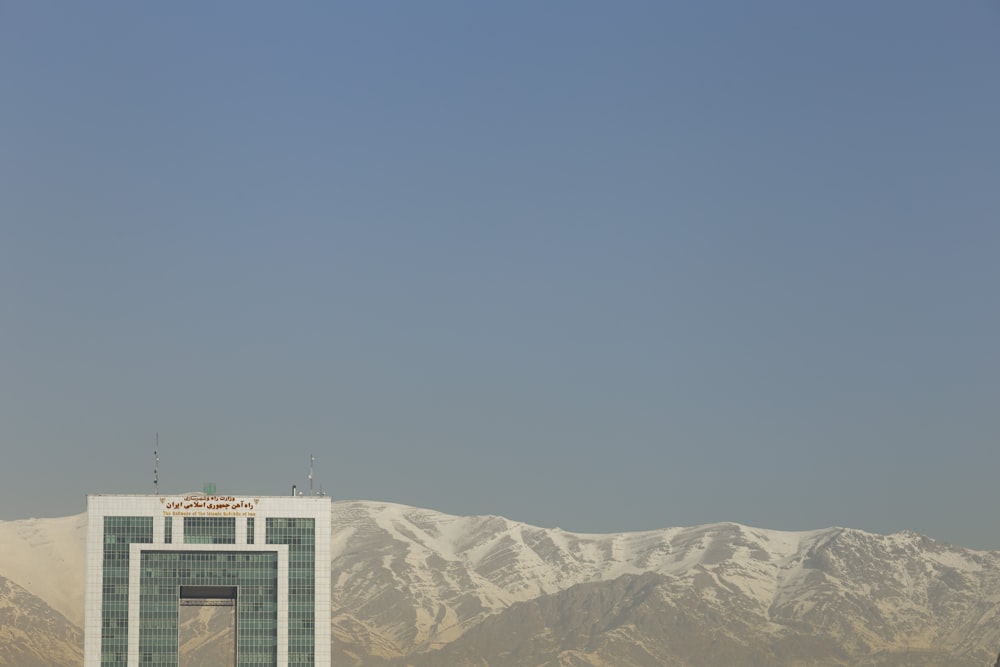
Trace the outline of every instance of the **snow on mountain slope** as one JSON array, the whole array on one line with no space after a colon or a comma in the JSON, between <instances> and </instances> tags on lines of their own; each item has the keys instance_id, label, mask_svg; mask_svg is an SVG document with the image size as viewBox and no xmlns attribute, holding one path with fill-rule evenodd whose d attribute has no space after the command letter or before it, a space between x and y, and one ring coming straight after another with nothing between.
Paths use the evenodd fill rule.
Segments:
<instances>
[{"instance_id":1,"label":"snow on mountain slope","mask_svg":"<svg viewBox=\"0 0 1000 667\"><path fill-rule=\"evenodd\" d=\"M538 528L499 517L459 517L395 504L357 501L334 503L334 635L345 654L359 655L367 652L388 657L440 647L513 603L563 591L577 584L613 580L623 575L651 572L668 577L670 594L689 604L716 606L720 619L740 615L741 622L778 637L787 632L817 631L858 651L940 646L942 642L972 648L1000 640L1000 619L996 612L1000 591L1000 555L946 546L909 532L886 536L839 528L800 532L764 530L728 523L620 534L581 534Z\"/></svg>"},{"instance_id":2,"label":"snow on mountain slope","mask_svg":"<svg viewBox=\"0 0 1000 667\"><path fill-rule=\"evenodd\" d=\"M716 622L737 646L742 633L758 642L815 636L854 655L903 650L947 650L957 654L985 655L1000 643L1000 553L972 551L946 545L909 532L885 536L840 528L798 532L764 530L728 523L618 534L583 534L540 528L496 516L458 516L390 503L365 501L337 501L332 504L332 588L334 652L348 663L366 664L443 647L516 603L559 594L578 585L612 582L626 575L657 574L665 605ZM63 518L0 522L0 574L37 596L78 625L82 625L86 514Z\"/></svg>"},{"instance_id":3,"label":"snow on mountain slope","mask_svg":"<svg viewBox=\"0 0 1000 667\"><path fill-rule=\"evenodd\" d=\"M83 659L83 636L80 630L41 599L0 575L0 667L71 667L81 664Z\"/></svg>"},{"instance_id":4,"label":"snow on mountain slope","mask_svg":"<svg viewBox=\"0 0 1000 667\"><path fill-rule=\"evenodd\" d=\"M79 627L83 626L85 583L85 554L87 515L83 513L71 517L0 521L0 574L41 599Z\"/></svg>"}]
</instances>

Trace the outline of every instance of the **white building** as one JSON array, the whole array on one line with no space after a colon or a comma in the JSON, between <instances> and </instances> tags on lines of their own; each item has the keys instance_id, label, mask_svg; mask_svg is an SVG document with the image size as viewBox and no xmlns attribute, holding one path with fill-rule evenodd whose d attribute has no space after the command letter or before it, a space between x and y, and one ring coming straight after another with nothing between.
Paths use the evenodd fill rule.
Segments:
<instances>
[{"instance_id":1,"label":"white building","mask_svg":"<svg viewBox=\"0 0 1000 667\"><path fill-rule=\"evenodd\" d=\"M329 497L270 497L191 494L186 496L132 495L89 495L88 500L88 535L84 667L120 667L179 666L179 616L187 606L224 606L232 626L229 658L234 665L330 667L330 546L331 506Z\"/></svg>"}]
</instances>

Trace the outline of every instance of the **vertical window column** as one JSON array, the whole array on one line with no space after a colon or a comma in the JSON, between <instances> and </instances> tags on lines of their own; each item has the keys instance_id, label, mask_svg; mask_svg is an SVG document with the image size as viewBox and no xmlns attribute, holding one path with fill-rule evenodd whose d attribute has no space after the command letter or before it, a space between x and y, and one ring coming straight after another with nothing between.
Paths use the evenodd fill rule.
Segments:
<instances>
[{"instance_id":1,"label":"vertical window column","mask_svg":"<svg viewBox=\"0 0 1000 667\"><path fill-rule=\"evenodd\" d=\"M266 518L266 543L271 544L287 544L289 553L288 588L288 667L313 667L315 663L315 518Z\"/></svg>"},{"instance_id":2,"label":"vertical window column","mask_svg":"<svg viewBox=\"0 0 1000 667\"><path fill-rule=\"evenodd\" d=\"M104 529L102 600L101 664L105 667L123 667L127 666L129 599L129 583L130 545L134 543L153 543L153 516L104 516Z\"/></svg>"}]
</instances>

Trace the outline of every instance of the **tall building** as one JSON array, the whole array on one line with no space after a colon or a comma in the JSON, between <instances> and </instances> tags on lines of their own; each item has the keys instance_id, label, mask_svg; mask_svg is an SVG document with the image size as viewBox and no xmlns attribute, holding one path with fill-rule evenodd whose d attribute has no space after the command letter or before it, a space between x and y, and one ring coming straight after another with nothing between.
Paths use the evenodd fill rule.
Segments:
<instances>
[{"instance_id":1,"label":"tall building","mask_svg":"<svg viewBox=\"0 0 1000 667\"><path fill-rule=\"evenodd\" d=\"M225 664L263 666L328 667L330 663L330 550L331 504L329 497L264 497L193 494L184 496L88 495L88 530L85 635L85 667L126 667L185 666L179 651L181 618L189 607L215 606L231 626L222 643L229 644Z\"/></svg>"}]
</instances>

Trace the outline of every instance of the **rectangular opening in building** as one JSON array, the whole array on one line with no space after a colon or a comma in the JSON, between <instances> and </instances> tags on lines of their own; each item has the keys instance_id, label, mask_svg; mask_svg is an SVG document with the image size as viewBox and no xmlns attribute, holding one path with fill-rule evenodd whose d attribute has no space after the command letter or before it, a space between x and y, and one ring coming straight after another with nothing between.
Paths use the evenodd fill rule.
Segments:
<instances>
[{"instance_id":1,"label":"rectangular opening in building","mask_svg":"<svg viewBox=\"0 0 1000 667\"><path fill-rule=\"evenodd\" d=\"M183 585L179 587L178 604L178 667L211 667L237 664L237 609L238 587L221 585Z\"/></svg>"}]
</instances>

